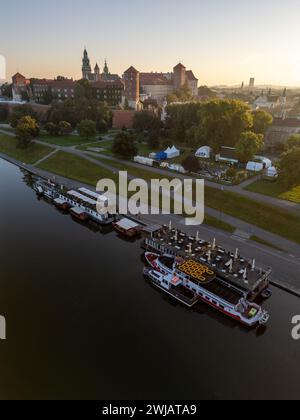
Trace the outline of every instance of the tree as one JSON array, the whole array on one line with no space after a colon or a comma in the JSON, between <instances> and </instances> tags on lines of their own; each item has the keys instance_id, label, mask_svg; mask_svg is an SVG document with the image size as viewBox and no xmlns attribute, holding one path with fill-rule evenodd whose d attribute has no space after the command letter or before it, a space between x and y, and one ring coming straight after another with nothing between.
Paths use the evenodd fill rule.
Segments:
<instances>
[{"instance_id":1,"label":"tree","mask_svg":"<svg viewBox=\"0 0 300 420\"><path fill-rule=\"evenodd\" d=\"M123 131L116 135L113 145L112 150L114 154L118 155L127 159L130 159L137 155L138 151L137 147L135 143L135 137L125 131Z\"/></svg>"},{"instance_id":2,"label":"tree","mask_svg":"<svg viewBox=\"0 0 300 420\"><path fill-rule=\"evenodd\" d=\"M230 166L232 167L229 167L226 173L226 177L231 180L235 181L237 177L237 170L234 166Z\"/></svg>"},{"instance_id":3,"label":"tree","mask_svg":"<svg viewBox=\"0 0 300 420\"><path fill-rule=\"evenodd\" d=\"M4 83L1 87L1 91L2 95L10 99L12 99L13 95L12 94L12 84Z\"/></svg>"},{"instance_id":4,"label":"tree","mask_svg":"<svg viewBox=\"0 0 300 420\"><path fill-rule=\"evenodd\" d=\"M159 148L160 144L160 139L156 133L154 132L152 133L150 133L147 139L147 143L150 149L155 149Z\"/></svg>"},{"instance_id":5,"label":"tree","mask_svg":"<svg viewBox=\"0 0 300 420\"><path fill-rule=\"evenodd\" d=\"M254 155L262 148L263 144L263 135L259 134L257 134L248 131L241 134L240 140L237 143L235 147L236 147L237 154L240 160L245 163L252 159L253 159Z\"/></svg>"},{"instance_id":6,"label":"tree","mask_svg":"<svg viewBox=\"0 0 300 420\"><path fill-rule=\"evenodd\" d=\"M83 120L78 124L77 129L79 133L80 137L86 141L89 141L95 138L96 134L96 124L94 121L90 120Z\"/></svg>"},{"instance_id":7,"label":"tree","mask_svg":"<svg viewBox=\"0 0 300 420\"><path fill-rule=\"evenodd\" d=\"M134 117L133 123L133 127L135 130L142 131L158 131L161 127L161 122L157 116L153 113L149 111L145 110L146 111L141 111L136 113Z\"/></svg>"},{"instance_id":8,"label":"tree","mask_svg":"<svg viewBox=\"0 0 300 420\"><path fill-rule=\"evenodd\" d=\"M51 122L48 122L45 126L45 128L44 126L46 132L51 135L58 135L59 129L57 125Z\"/></svg>"},{"instance_id":9,"label":"tree","mask_svg":"<svg viewBox=\"0 0 300 420\"><path fill-rule=\"evenodd\" d=\"M216 95L211 89L206 86L200 86L198 89L198 93L199 97L210 98L216 96Z\"/></svg>"},{"instance_id":10,"label":"tree","mask_svg":"<svg viewBox=\"0 0 300 420\"><path fill-rule=\"evenodd\" d=\"M200 168L200 163L198 158L197 157L193 155L189 155L189 156L182 160L182 165L186 171L191 172L198 173L201 167Z\"/></svg>"},{"instance_id":11,"label":"tree","mask_svg":"<svg viewBox=\"0 0 300 420\"><path fill-rule=\"evenodd\" d=\"M287 148L290 149L296 148L300 147L300 135L294 135L290 137L287 142Z\"/></svg>"},{"instance_id":12,"label":"tree","mask_svg":"<svg viewBox=\"0 0 300 420\"><path fill-rule=\"evenodd\" d=\"M60 135L69 135L73 132L73 128L71 124L65 121L60 121L58 125L58 130Z\"/></svg>"},{"instance_id":13,"label":"tree","mask_svg":"<svg viewBox=\"0 0 300 420\"><path fill-rule=\"evenodd\" d=\"M207 144L213 148L215 152L219 152L222 146L233 147L240 139L242 133L251 129L253 125L253 117L249 106L244 102L237 100L211 100L211 101L203 103L198 114L198 126L200 130L202 144Z\"/></svg>"},{"instance_id":14,"label":"tree","mask_svg":"<svg viewBox=\"0 0 300 420\"><path fill-rule=\"evenodd\" d=\"M1 106L0 104L0 122L6 122L8 118L8 110L5 106Z\"/></svg>"},{"instance_id":15,"label":"tree","mask_svg":"<svg viewBox=\"0 0 300 420\"><path fill-rule=\"evenodd\" d=\"M36 120L34 119L30 116L25 116L20 119L16 128L16 135L19 142L19 147L23 148L27 148L33 139L37 137L39 133L39 126Z\"/></svg>"},{"instance_id":16,"label":"tree","mask_svg":"<svg viewBox=\"0 0 300 420\"><path fill-rule=\"evenodd\" d=\"M273 118L270 114L263 110L256 110L252 112L253 118L253 126L252 130L257 134L261 134L265 135L266 132L268 128L273 122Z\"/></svg>"},{"instance_id":17,"label":"tree","mask_svg":"<svg viewBox=\"0 0 300 420\"><path fill-rule=\"evenodd\" d=\"M19 105L21 106L16 106L10 116L10 123L13 128L16 128L19 122L19 120L25 116L30 116L34 119L37 120L37 116L35 112L32 110L31 106L27 105Z\"/></svg>"},{"instance_id":18,"label":"tree","mask_svg":"<svg viewBox=\"0 0 300 420\"><path fill-rule=\"evenodd\" d=\"M300 146L289 150L282 155L279 162L279 180L288 188L292 188L296 186L300 185L300 167L299 163L300 159Z\"/></svg>"}]
</instances>

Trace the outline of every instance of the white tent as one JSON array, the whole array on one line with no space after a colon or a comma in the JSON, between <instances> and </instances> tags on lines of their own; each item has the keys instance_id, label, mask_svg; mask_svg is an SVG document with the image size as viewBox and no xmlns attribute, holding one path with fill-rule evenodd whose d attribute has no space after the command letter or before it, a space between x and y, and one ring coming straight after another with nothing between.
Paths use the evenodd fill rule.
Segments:
<instances>
[{"instance_id":1,"label":"white tent","mask_svg":"<svg viewBox=\"0 0 300 420\"><path fill-rule=\"evenodd\" d=\"M267 174L266 173L267 177L272 178L276 178L278 177L278 173L276 168L274 167L270 167L269 169L268 167Z\"/></svg>"},{"instance_id":2,"label":"white tent","mask_svg":"<svg viewBox=\"0 0 300 420\"><path fill-rule=\"evenodd\" d=\"M180 156L180 152L174 145L172 148L168 147L168 149L164 152L167 154L167 158L170 159L172 159Z\"/></svg>"},{"instance_id":3,"label":"white tent","mask_svg":"<svg viewBox=\"0 0 300 420\"><path fill-rule=\"evenodd\" d=\"M264 169L264 165L262 163L258 162L249 161L247 165L247 168L245 168L249 171L255 172L259 172L263 170Z\"/></svg>"},{"instance_id":4,"label":"white tent","mask_svg":"<svg viewBox=\"0 0 300 420\"><path fill-rule=\"evenodd\" d=\"M271 166L272 168L272 161L270 159L263 156L255 156L256 161L257 160L260 160L262 164L263 164L266 169L270 168Z\"/></svg>"},{"instance_id":5,"label":"white tent","mask_svg":"<svg viewBox=\"0 0 300 420\"><path fill-rule=\"evenodd\" d=\"M195 154L196 157L209 159L211 157L212 153L212 148L208 146L203 146L198 149Z\"/></svg>"}]
</instances>

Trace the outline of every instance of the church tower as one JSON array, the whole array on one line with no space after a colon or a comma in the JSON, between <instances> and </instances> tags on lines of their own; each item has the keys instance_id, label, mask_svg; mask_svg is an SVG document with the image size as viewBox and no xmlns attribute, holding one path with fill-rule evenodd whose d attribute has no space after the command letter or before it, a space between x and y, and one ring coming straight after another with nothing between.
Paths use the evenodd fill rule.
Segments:
<instances>
[{"instance_id":1,"label":"church tower","mask_svg":"<svg viewBox=\"0 0 300 420\"><path fill-rule=\"evenodd\" d=\"M92 75L92 71L91 67L90 62L86 48L84 50L82 64L82 77L85 79L90 80Z\"/></svg>"},{"instance_id":2,"label":"church tower","mask_svg":"<svg viewBox=\"0 0 300 420\"><path fill-rule=\"evenodd\" d=\"M107 60L105 60L105 64L103 70L103 77L104 79L108 77L110 73L109 70L107 63Z\"/></svg>"},{"instance_id":3,"label":"church tower","mask_svg":"<svg viewBox=\"0 0 300 420\"><path fill-rule=\"evenodd\" d=\"M96 65L94 69L95 81L100 81L101 77L100 76L100 69L97 63L96 64Z\"/></svg>"}]
</instances>

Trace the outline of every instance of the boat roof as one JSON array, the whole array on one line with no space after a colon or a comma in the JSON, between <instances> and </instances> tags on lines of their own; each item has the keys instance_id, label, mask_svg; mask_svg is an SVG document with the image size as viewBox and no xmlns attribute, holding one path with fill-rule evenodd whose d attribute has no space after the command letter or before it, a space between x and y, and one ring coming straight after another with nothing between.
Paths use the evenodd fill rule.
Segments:
<instances>
[{"instance_id":1,"label":"boat roof","mask_svg":"<svg viewBox=\"0 0 300 420\"><path fill-rule=\"evenodd\" d=\"M77 207L72 207L70 211L76 214L81 215L85 213L85 211Z\"/></svg>"},{"instance_id":2,"label":"boat roof","mask_svg":"<svg viewBox=\"0 0 300 420\"><path fill-rule=\"evenodd\" d=\"M190 259L188 259L183 263L179 265L178 266L178 270L184 274L188 275L189 276L193 279L198 281L201 283L205 283L215 278L215 273L209 267L194 260Z\"/></svg>"},{"instance_id":3,"label":"boat roof","mask_svg":"<svg viewBox=\"0 0 300 420\"><path fill-rule=\"evenodd\" d=\"M59 198L55 198L57 199L54 199L54 202L57 204L62 204L66 203L66 201Z\"/></svg>"},{"instance_id":4,"label":"boat roof","mask_svg":"<svg viewBox=\"0 0 300 420\"><path fill-rule=\"evenodd\" d=\"M92 205L95 206L97 205L97 202L94 200L83 195L76 191L70 190L72 191L68 191L68 195L72 196L81 200L82 201Z\"/></svg>"},{"instance_id":5,"label":"boat roof","mask_svg":"<svg viewBox=\"0 0 300 420\"><path fill-rule=\"evenodd\" d=\"M90 198L92 198L96 200L105 201L105 202L108 201L108 198L102 194L100 194L85 188L79 188L78 191L86 195Z\"/></svg>"},{"instance_id":6,"label":"boat roof","mask_svg":"<svg viewBox=\"0 0 300 420\"><path fill-rule=\"evenodd\" d=\"M129 219L124 218L124 219L115 224L117 225L121 228L127 231L128 230L135 229L139 227L139 225L131 220Z\"/></svg>"}]
</instances>

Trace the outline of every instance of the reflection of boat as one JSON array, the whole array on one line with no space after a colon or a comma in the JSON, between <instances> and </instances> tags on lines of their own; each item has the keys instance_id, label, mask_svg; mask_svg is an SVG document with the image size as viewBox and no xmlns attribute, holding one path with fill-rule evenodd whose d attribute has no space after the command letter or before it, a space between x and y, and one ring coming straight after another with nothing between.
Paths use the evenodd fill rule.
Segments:
<instances>
[{"instance_id":1,"label":"reflection of boat","mask_svg":"<svg viewBox=\"0 0 300 420\"><path fill-rule=\"evenodd\" d=\"M123 235L129 238L133 238L138 236L140 233L141 226L129 219L124 218L118 222L113 223L113 225L114 229Z\"/></svg>"},{"instance_id":2,"label":"reflection of boat","mask_svg":"<svg viewBox=\"0 0 300 420\"><path fill-rule=\"evenodd\" d=\"M272 297L272 291L269 289L267 289L263 291L261 295L263 299L268 299Z\"/></svg>"},{"instance_id":3,"label":"reflection of boat","mask_svg":"<svg viewBox=\"0 0 300 420\"><path fill-rule=\"evenodd\" d=\"M247 300L245 292L234 287L217 277L215 273L206 265L198 262L192 259L178 259L174 257L168 257L146 252L145 259L152 268L151 273L151 279L153 283L155 278L161 289L170 293L175 288L180 288L194 294L200 300L204 302L220 312L238 321L244 325L250 328L266 324L269 319L269 314L258 305Z\"/></svg>"}]
</instances>

